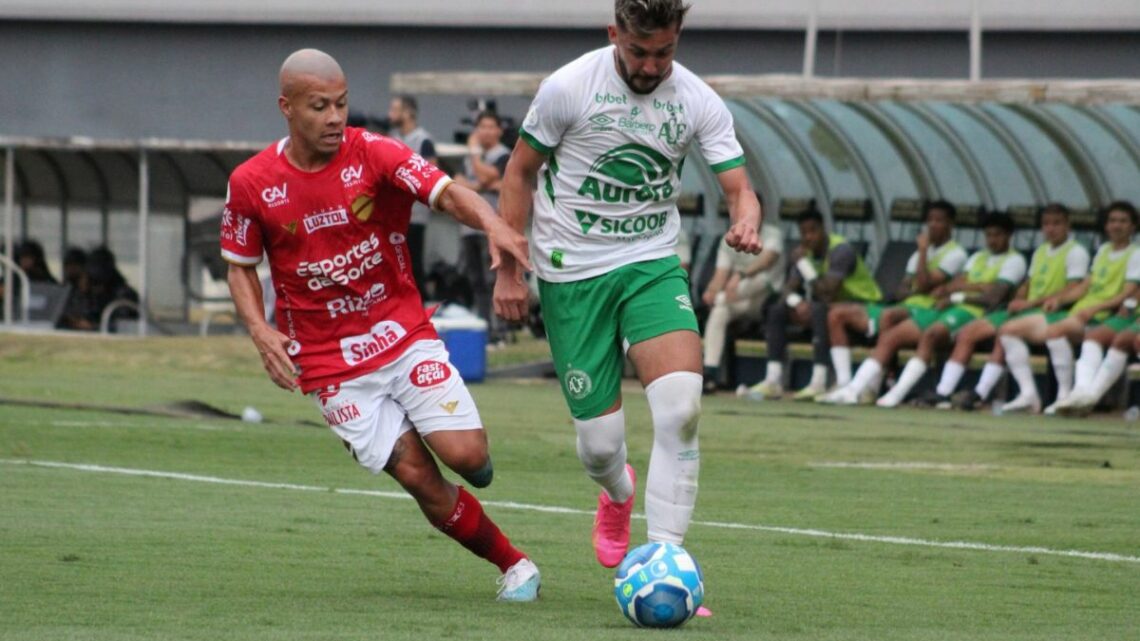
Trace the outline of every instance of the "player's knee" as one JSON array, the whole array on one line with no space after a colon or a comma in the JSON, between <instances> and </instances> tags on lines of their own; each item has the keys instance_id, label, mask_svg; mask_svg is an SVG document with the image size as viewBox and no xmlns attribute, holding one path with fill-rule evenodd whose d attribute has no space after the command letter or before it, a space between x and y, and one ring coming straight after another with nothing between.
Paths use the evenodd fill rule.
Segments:
<instances>
[{"instance_id":1,"label":"player's knee","mask_svg":"<svg viewBox=\"0 0 1140 641\"><path fill-rule=\"evenodd\" d=\"M624 411L620 409L618 411L589 419L574 419L577 435L577 451L580 460L588 470L607 466L613 459L621 454L625 439L624 426Z\"/></svg>"},{"instance_id":2,"label":"player's knee","mask_svg":"<svg viewBox=\"0 0 1140 641\"><path fill-rule=\"evenodd\" d=\"M484 460L483 464L473 471L467 472L461 472L461 476L471 485L476 488L484 488L490 485L493 479L493 465L490 457L488 455Z\"/></svg>"},{"instance_id":3,"label":"player's knee","mask_svg":"<svg viewBox=\"0 0 1140 641\"><path fill-rule=\"evenodd\" d=\"M701 410L701 376L691 372L674 372L656 379L645 388L649 403L656 435L678 434L684 442L695 438Z\"/></svg>"}]
</instances>

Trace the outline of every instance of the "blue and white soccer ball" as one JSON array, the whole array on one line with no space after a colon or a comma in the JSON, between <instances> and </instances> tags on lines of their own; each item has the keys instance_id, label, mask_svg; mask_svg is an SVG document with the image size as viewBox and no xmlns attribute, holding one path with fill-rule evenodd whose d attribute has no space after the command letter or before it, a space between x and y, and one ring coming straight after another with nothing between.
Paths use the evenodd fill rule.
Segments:
<instances>
[{"instance_id":1,"label":"blue and white soccer ball","mask_svg":"<svg viewBox=\"0 0 1140 641\"><path fill-rule=\"evenodd\" d=\"M643 545L629 552L615 573L615 596L622 613L637 626L664 628L680 626L694 616L704 597L703 575L697 562L681 547L673 544L657 542Z\"/></svg>"}]
</instances>

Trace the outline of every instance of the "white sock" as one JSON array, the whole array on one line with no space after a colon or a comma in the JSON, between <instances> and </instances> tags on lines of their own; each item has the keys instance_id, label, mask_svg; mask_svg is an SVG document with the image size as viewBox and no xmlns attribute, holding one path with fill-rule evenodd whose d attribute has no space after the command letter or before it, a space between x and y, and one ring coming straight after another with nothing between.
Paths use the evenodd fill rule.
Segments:
<instances>
[{"instance_id":1,"label":"white sock","mask_svg":"<svg viewBox=\"0 0 1140 641\"><path fill-rule=\"evenodd\" d=\"M1103 397L1124 372L1127 366L1128 354L1116 348L1111 348L1096 373L1090 386L1093 397L1098 401Z\"/></svg>"},{"instance_id":2,"label":"white sock","mask_svg":"<svg viewBox=\"0 0 1140 641\"><path fill-rule=\"evenodd\" d=\"M901 403L926 372L928 365L918 357L912 357L907 362L895 385L890 389L884 397L894 400L896 404Z\"/></svg>"},{"instance_id":3,"label":"white sock","mask_svg":"<svg viewBox=\"0 0 1140 641\"><path fill-rule=\"evenodd\" d=\"M827 384L828 368L827 364L814 364L813 366L812 375L809 384L809 388L819 390L825 389Z\"/></svg>"},{"instance_id":4,"label":"white sock","mask_svg":"<svg viewBox=\"0 0 1140 641\"><path fill-rule=\"evenodd\" d=\"M1057 401L1067 397L1071 391L1073 384L1073 373L1074 357L1072 347L1067 338L1057 338L1046 341L1046 345L1049 351L1053 368L1058 385Z\"/></svg>"},{"instance_id":5,"label":"white sock","mask_svg":"<svg viewBox=\"0 0 1140 641\"><path fill-rule=\"evenodd\" d=\"M862 363L856 372L849 386L859 395L866 390L872 389L872 384L877 389L882 372L882 367L877 361L869 357L862 362Z\"/></svg>"},{"instance_id":6,"label":"white sock","mask_svg":"<svg viewBox=\"0 0 1140 641\"><path fill-rule=\"evenodd\" d=\"M851 352L850 347L830 347L830 353L832 362L836 375L836 386L841 387L846 386L852 379Z\"/></svg>"},{"instance_id":7,"label":"white sock","mask_svg":"<svg viewBox=\"0 0 1140 641\"><path fill-rule=\"evenodd\" d=\"M1000 340L1004 349L1007 363L1010 372L1020 388L1019 397L1032 398L1039 398L1029 360L1030 355L1027 345L1023 339L1012 336L1000 336Z\"/></svg>"},{"instance_id":8,"label":"white sock","mask_svg":"<svg viewBox=\"0 0 1140 641\"><path fill-rule=\"evenodd\" d=\"M1073 384L1074 388L1087 389L1091 387L1093 378L1098 370L1104 358L1104 351L1101 345L1096 341L1086 340L1081 344L1080 354L1075 367L1075 380Z\"/></svg>"},{"instance_id":9,"label":"white sock","mask_svg":"<svg viewBox=\"0 0 1140 641\"><path fill-rule=\"evenodd\" d=\"M603 488L611 499L619 503L624 503L634 492L633 484L625 470L627 455L625 440L625 427L624 410L620 409L614 413L586 420L574 420L577 433L577 449L579 458L585 468L587 475Z\"/></svg>"},{"instance_id":10,"label":"white sock","mask_svg":"<svg viewBox=\"0 0 1140 641\"><path fill-rule=\"evenodd\" d=\"M782 363L769 359L767 363L765 382L776 384L782 384L783 372Z\"/></svg>"},{"instance_id":11,"label":"white sock","mask_svg":"<svg viewBox=\"0 0 1140 641\"><path fill-rule=\"evenodd\" d=\"M992 392L1000 380L1005 368L999 364L987 362L983 369L978 382L974 390L980 399L985 400Z\"/></svg>"},{"instance_id":12,"label":"white sock","mask_svg":"<svg viewBox=\"0 0 1140 641\"><path fill-rule=\"evenodd\" d=\"M936 389L936 393L942 396L950 396L958 386L965 371L964 365L951 360L945 363Z\"/></svg>"},{"instance_id":13,"label":"white sock","mask_svg":"<svg viewBox=\"0 0 1140 641\"><path fill-rule=\"evenodd\" d=\"M700 458L698 439L698 424L701 408L702 375L690 372L673 372L656 379L645 388L653 422L654 436L645 493L645 507L649 540L681 544L689 526L697 495Z\"/></svg>"}]
</instances>

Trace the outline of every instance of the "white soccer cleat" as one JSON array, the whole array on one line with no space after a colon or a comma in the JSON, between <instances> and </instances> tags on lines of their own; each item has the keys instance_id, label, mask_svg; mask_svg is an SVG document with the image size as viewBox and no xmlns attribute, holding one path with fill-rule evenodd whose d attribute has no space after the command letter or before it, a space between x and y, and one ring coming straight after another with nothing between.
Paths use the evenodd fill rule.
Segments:
<instances>
[{"instance_id":1,"label":"white soccer cleat","mask_svg":"<svg viewBox=\"0 0 1140 641\"><path fill-rule=\"evenodd\" d=\"M1031 396L1027 395L1021 395L1001 406L1001 413L1017 413L1022 412L1037 413L1041 413L1041 400L1035 395Z\"/></svg>"},{"instance_id":2,"label":"white soccer cleat","mask_svg":"<svg viewBox=\"0 0 1140 641\"><path fill-rule=\"evenodd\" d=\"M1095 406L1098 399L1091 394L1081 391L1074 390L1070 395L1061 401L1059 401L1052 406L1055 410L1056 414L1064 416L1083 416L1089 414Z\"/></svg>"},{"instance_id":3,"label":"white soccer cleat","mask_svg":"<svg viewBox=\"0 0 1140 641\"><path fill-rule=\"evenodd\" d=\"M884 395L875 402L875 405L881 408L894 409L902 402L892 394L889 393Z\"/></svg>"},{"instance_id":4,"label":"white soccer cleat","mask_svg":"<svg viewBox=\"0 0 1140 641\"><path fill-rule=\"evenodd\" d=\"M834 390L818 398L816 402L829 405L855 405L859 403L859 395L852 389L848 385Z\"/></svg>"},{"instance_id":5,"label":"white soccer cleat","mask_svg":"<svg viewBox=\"0 0 1140 641\"><path fill-rule=\"evenodd\" d=\"M497 600L511 602L529 602L537 600L540 588L540 572L535 564L527 558L523 558L507 570L496 582L500 585Z\"/></svg>"},{"instance_id":6,"label":"white soccer cleat","mask_svg":"<svg viewBox=\"0 0 1140 641\"><path fill-rule=\"evenodd\" d=\"M763 381L751 387L747 393L747 398L754 401L773 400L778 400L782 399L783 393L783 388L781 384L767 381Z\"/></svg>"}]
</instances>

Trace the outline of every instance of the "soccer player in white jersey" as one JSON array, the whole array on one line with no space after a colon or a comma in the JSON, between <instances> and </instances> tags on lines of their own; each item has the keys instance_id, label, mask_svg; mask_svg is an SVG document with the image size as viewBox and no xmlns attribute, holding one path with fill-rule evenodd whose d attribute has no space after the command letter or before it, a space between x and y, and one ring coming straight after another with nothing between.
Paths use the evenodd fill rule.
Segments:
<instances>
[{"instance_id":1,"label":"soccer player in white jersey","mask_svg":"<svg viewBox=\"0 0 1140 641\"><path fill-rule=\"evenodd\" d=\"M555 367L577 431L577 452L588 476L601 486L593 536L596 555L602 566L615 567L626 554L635 490L635 472L628 466L620 382L623 350L628 353L648 398L654 431L645 500L649 540L681 544L688 529L696 497L699 463L697 432L702 390L701 342L689 295L689 281L673 251L680 223L676 208L682 164L689 152L698 150L718 176L732 219L724 241L739 252L760 253L760 206L745 171L743 150L735 137L732 116L719 96L694 74L673 60L687 7L679 0L616 0L615 23L607 27L611 46L587 53L544 79L525 119L505 175L501 195L501 214L515 229L524 230L533 204L533 259ZM505 257L494 292L496 311L511 321L525 317L528 291L511 260Z\"/></svg>"}]
</instances>

